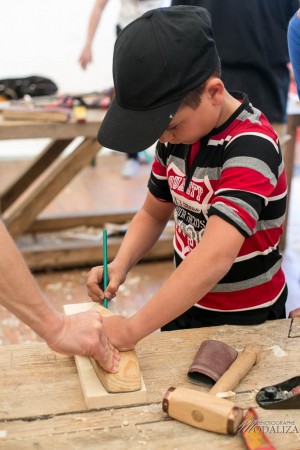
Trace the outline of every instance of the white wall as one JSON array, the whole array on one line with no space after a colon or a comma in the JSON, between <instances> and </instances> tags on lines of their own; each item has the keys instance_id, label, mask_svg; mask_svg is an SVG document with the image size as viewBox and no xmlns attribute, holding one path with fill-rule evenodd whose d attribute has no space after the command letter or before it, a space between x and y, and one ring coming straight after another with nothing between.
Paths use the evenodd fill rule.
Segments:
<instances>
[{"instance_id":1,"label":"white wall","mask_svg":"<svg viewBox=\"0 0 300 450\"><path fill-rule=\"evenodd\" d=\"M0 0L1 12L0 40L1 44L0 78L7 78L24 77L30 75L41 75L51 78L59 86L59 91L64 93L85 92L103 89L112 86L112 56L115 37L115 27L119 6L119 0L109 0L104 12L94 40L93 62L84 72L80 66L78 60L85 38L89 16L95 0Z\"/></svg>"},{"instance_id":2,"label":"white wall","mask_svg":"<svg viewBox=\"0 0 300 450\"><path fill-rule=\"evenodd\" d=\"M1 46L0 79L7 78L25 77L31 75L38 75L45 76L51 79L58 85L59 93L75 93L97 91L112 86L112 56L116 33L115 28L119 7L119 0L110 0L106 6L94 40L93 62L89 65L86 71L82 70L78 62L79 56L84 43L89 17L95 0L0 0L1 12L0 40ZM43 139L0 141L0 159L31 158L40 152L41 147L46 146L47 140ZM0 188L1 186L1 166L0 168Z\"/></svg>"}]
</instances>

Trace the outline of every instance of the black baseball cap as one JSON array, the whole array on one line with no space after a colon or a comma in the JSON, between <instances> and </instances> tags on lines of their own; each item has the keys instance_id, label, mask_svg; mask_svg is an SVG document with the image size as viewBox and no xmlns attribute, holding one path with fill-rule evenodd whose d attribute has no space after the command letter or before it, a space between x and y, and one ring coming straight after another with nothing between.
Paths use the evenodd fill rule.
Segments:
<instances>
[{"instance_id":1,"label":"black baseball cap","mask_svg":"<svg viewBox=\"0 0 300 450\"><path fill-rule=\"evenodd\" d=\"M115 92L115 96L106 114L98 133L97 138L100 144L111 149L127 153L142 151L156 142L166 129L176 112L182 100L189 92L203 84L210 76L214 70L219 60L211 25L210 15L205 8L194 6L175 6L150 10L124 28L115 42L113 61L113 73Z\"/></svg>"}]
</instances>

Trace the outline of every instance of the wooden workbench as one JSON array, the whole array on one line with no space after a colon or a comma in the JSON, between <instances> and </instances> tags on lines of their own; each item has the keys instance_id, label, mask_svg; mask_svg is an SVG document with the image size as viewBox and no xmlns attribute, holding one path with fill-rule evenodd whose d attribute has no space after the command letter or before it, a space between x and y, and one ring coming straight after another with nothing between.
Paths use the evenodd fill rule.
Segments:
<instances>
[{"instance_id":1,"label":"wooden workbench","mask_svg":"<svg viewBox=\"0 0 300 450\"><path fill-rule=\"evenodd\" d=\"M201 430L171 419L162 411L161 404L165 391L171 386L186 386L208 392L207 387L199 387L189 384L186 373L202 340L217 339L241 350L248 344L261 344L263 357L237 387L234 401L243 408L256 407L260 419L265 424L281 422L281 428L286 430L267 434L277 449L296 450L300 448L300 410L265 410L257 406L255 395L259 389L265 386L278 383L300 374L300 317L293 321L289 319L266 323L258 326L224 326L153 334L140 342L136 348L141 369L147 390L146 404L112 409L90 410L86 409L73 357L56 354L43 343L0 347L0 420L0 449L7 450L26 449L112 449L145 449L158 450L162 449L195 450L217 449L232 450L245 449L241 435L227 436ZM289 422L294 432L287 432Z\"/></svg>"},{"instance_id":2,"label":"wooden workbench","mask_svg":"<svg viewBox=\"0 0 300 450\"><path fill-rule=\"evenodd\" d=\"M26 232L36 219L38 215L73 178L85 167L91 162L101 148L100 144L96 141L97 132L105 114L103 110L90 110L86 122L78 123L72 118L69 122L53 123L22 121L7 121L0 115L0 140L15 139L21 139L50 138L50 142L25 172L6 189L0 196L2 218L11 234L15 238ZM64 159L60 157L65 149L78 137L84 138Z\"/></svg>"},{"instance_id":3,"label":"wooden workbench","mask_svg":"<svg viewBox=\"0 0 300 450\"><path fill-rule=\"evenodd\" d=\"M74 267L100 264L101 249L98 242L82 240L59 242L53 243L54 239L40 243L36 237L36 233L41 233L45 235L80 226L93 227L99 228L108 222L115 223L125 223L130 221L136 212L133 208L111 210L100 214L94 211L86 213L75 213L58 217L44 219L38 216L54 198L71 182L78 173L91 163L101 148L96 138L98 130L105 114L104 110L88 110L86 122L78 123L72 119L68 122L54 123L23 121L7 121L0 115L0 140L15 139L21 139L50 138L50 142L31 163L29 167L0 194L0 209L1 217L13 238L17 239L27 234L34 236L34 244L20 249L28 266L33 270L40 270L61 267ZM168 236L163 236L146 258L151 259L173 258L172 239ZM120 245L121 239L115 238L110 244L110 258L114 256ZM62 152L72 143L67 156L62 157Z\"/></svg>"}]
</instances>

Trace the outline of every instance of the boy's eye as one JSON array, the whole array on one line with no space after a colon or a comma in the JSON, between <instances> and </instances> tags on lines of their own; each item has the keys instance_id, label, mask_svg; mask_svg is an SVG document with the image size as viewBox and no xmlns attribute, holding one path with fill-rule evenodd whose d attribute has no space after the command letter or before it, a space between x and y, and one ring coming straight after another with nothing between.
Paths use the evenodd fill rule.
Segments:
<instances>
[{"instance_id":1,"label":"boy's eye","mask_svg":"<svg viewBox=\"0 0 300 450\"><path fill-rule=\"evenodd\" d=\"M177 129L177 125L174 125L168 128L170 132L171 131Z\"/></svg>"}]
</instances>

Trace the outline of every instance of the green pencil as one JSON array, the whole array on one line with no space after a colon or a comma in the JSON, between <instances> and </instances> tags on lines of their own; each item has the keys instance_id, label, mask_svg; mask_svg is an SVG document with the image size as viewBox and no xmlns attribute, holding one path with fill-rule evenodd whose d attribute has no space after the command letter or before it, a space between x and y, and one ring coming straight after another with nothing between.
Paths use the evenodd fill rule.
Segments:
<instances>
[{"instance_id":1,"label":"green pencil","mask_svg":"<svg viewBox=\"0 0 300 450\"><path fill-rule=\"evenodd\" d=\"M103 232L103 281L104 293L106 289L108 284L108 269L107 265L108 265L107 246L107 230L104 229ZM106 308L108 308L108 299L106 298L104 298L103 306Z\"/></svg>"}]
</instances>

